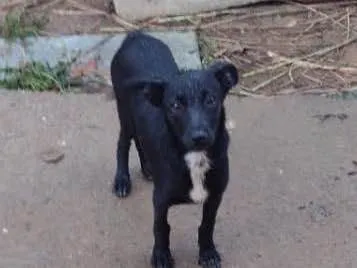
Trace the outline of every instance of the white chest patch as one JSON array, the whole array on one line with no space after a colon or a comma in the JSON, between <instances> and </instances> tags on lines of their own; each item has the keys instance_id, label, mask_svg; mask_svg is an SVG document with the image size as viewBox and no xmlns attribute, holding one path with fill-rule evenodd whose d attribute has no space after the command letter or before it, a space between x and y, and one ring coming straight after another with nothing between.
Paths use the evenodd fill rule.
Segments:
<instances>
[{"instance_id":1,"label":"white chest patch","mask_svg":"<svg viewBox=\"0 0 357 268\"><path fill-rule=\"evenodd\" d=\"M207 191L204 187L205 174L210 168L209 160L205 152L188 152L184 157L186 164L189 169L192 183L193 187L189 194L191 199L196 203L203 203L206 199L208 195Z\"/></svg>"}]
</instances>

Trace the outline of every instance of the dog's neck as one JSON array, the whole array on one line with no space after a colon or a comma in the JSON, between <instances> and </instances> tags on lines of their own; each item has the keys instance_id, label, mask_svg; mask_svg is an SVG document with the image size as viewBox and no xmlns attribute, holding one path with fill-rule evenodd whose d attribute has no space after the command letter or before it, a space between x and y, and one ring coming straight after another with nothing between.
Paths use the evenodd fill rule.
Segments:
<instances>
[{"instance_id":1,"label":"dog's neck","mask_svg":"<svg viewBox=\"0 0 357 268\"><path fill-rule=\"evenodd\" d=\"M206 152L202 151L192 151L185 154L184 158L187 166L189 170L192 183L193 186L189 194L193 202L198 203L203 203L208 196L207 190L205 189L204 184L206 173L210 167L210 162Z\"/></svg>"}]
</instances>

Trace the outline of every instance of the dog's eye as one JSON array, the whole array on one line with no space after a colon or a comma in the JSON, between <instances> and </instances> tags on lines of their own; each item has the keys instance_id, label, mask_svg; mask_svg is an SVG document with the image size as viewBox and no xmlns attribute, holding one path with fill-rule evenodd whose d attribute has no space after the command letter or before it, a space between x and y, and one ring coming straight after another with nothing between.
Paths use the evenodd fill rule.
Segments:
<instances>
[{"instance_id":1,"label":"dog's eye","mask_svg":"<svg viewBox=\"0 0 357 268\"><path fill-rule=\"evenodd\" d=\"M213 106L217 105L216 104L216 97L214 96L207 96L206 101L205 100L206 105Z\"/></svg>"}]
</instances>

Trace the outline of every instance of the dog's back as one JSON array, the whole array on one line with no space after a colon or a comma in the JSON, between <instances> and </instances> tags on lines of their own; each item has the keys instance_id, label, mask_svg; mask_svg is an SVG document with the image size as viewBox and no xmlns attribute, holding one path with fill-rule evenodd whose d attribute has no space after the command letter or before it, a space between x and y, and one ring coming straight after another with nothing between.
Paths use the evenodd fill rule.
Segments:
<instances>
[{"instance_id":1,"label":"dog's back","mask_svg":"<svg viewBox=\"0 0 357 268\"><path fill-rule=\"evenodd\" d=\"M117 96L121 93L120 91L121 87L127 80L135 77L136 79L145 78L158 77L167 79L178 72L178 68L169 48L165 43L147 34L145 34L139 31L135 31L128 34L113 59L111 65L111 74L115 92Z\"/></svg>"}]
</instances>

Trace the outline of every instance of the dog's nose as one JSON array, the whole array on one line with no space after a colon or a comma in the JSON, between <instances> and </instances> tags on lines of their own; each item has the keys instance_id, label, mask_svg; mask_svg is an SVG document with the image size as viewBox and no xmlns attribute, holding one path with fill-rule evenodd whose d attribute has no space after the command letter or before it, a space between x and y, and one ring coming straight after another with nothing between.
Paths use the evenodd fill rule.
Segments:
<instances>
[{"instance_id":1,"label":"dog's nose","mask_svg":"<svg viewBox=\"0 0 357 268\"><path fill-rule=\"evenodd\" d=\"M204 131L199 131L195 133L194 133L192 137L192 140L195 146L200 146L198 147L205 146L209 143L208 134Z\"/></svg>"}]
</instances>

